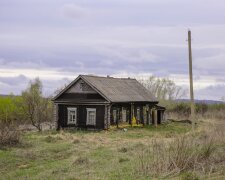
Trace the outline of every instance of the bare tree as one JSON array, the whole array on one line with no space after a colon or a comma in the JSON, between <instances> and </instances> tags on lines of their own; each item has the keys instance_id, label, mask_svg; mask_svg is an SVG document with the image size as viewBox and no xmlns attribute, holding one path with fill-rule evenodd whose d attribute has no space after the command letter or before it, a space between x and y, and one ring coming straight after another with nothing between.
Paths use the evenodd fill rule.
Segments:
<instances>
[{"instance_id":1,"label":"bare tree","mask_svg":"<svg viewBox=\"0 0 225 180\"><path fill-rule=\"evenodd\" d=\"M54 95L55 95L59 94L62 90L66 88L68 84L64 84L64 85L58 88L54 91Z\"/></svg>"},{"instance_id":2,"label":"bare tree","mask_svg":"<svg viewBox=\"0 0 225 180\"><path fill-rule=\"evenodd\" d=\"M143 85L154 95L160 100L172 100L177 99L183 97L186 93L186 91L181 88L182 87L176 85L173 81L167 78L157 78L153 76L150 76L149 78L145 80L146 79L140 79L139 82Z\"/></svg>"},{"instance_id":3,"label":"bare tree","mask_svg":"<svg viewBox=\"0 0 225 180\"><path fill-rule=\"evenodd\" d=\"M52 105L48 98L44 98L42 95L42 84L41 82L37 77L34 81L34 82L31 81L28 87L25 91L22 92L22 96L23 100L22 106L27 119L31 122L32 125L38 129L38 131L41 131L42 129L42 123L48 121L52 119L51 116L52 112Z\"/></svg>"}]
</instances>

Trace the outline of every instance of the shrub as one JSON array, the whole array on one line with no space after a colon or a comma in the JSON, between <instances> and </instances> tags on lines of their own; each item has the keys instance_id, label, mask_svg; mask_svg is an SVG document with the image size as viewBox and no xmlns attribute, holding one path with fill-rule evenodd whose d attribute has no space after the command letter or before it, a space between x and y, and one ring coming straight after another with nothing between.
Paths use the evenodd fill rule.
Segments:
<instances>
[{"instance_id":1,"label":"shrub","mask_svg":"<svg viewBox=\"0 0 225 180\"><path fill-rule=\"evenodd\" d=\"M225 117L224 111L225 109L225 103L215 104L207 104L203 102L204 103L197 103L195 104L195 108L196 116L199 117L214 119L224 119ZM168 101L166 105L167 112L169 116L169 118L173 118L177 119L184 118L189 118L190 114L190 103L188 102L182 102Z\"/></svg>"},{"instance_id":2,"label":"shrub","mask_svg":"<svg viewBox=\"0 0 225 180\"><path fill-rule=\"evenodd\" d=\"M0 122L0 145L3 146L10 146L18 144L20 141L20 135L21 135L19 131L17 130L16 126L9 122Z\"/></svg>"},{"instance_id":3,"label":"shrub","mask_svg":"<svg viewBox=\"0 0 225 180\"><path fill-rule=\"evenodd\" d=\"M205 138L201 138L197 136L191 137L193 136L182 136L175 138L172 142L168 143L162 141L158 141L154 140L151 144L148 149L143 150L139 155L137 163L137 170L141 175L150 176L161 176L168 177L166 176L176 175L185 172L197 170L205 174L211 172L214 167L213 165L217 163L225 162L224 156L220 153L220 149L217 145L217 140L212 138L211 136L205 136Z\"/></svg>"},{"instance_id":4,"label":"shrub","mask_svg":"<svg viewBox=\"0 0 225 180\"><path fill-rule=\"evenodd\" d=\"M49 143L54 143L58 141L59 140L61 140L61 138L59 137L47 136L45 139L46 142Z\"/></svg>"},{"instance_id":5,"label":"shrub","mask_svg":"<svg viewBox=\"0 0 225 180\"><path fill-rule=\"evenodd\" d=\"M127 158L119 158L119 163L125 162L130 160Z\"/></svg>"},{"instance_id":6,"label":"shrub","mask_svg":"<svg viewBox=\"0 0 225 180\"><path fill-rule=\"evenodd\" d=\"M0 95L0 121L3 122L20 121L18 120L22 121L23 119L22 109L20 105L21 101L21 97L10 95L11 96L1 97Z\"/></svg>"},{"instance_id":7,"label":"shrub","mask_svg":"<svg viewBox=\"0 0 225 180\"><path fill-rule=\"evenodd\" d=\"M76 165L85 165L89 164L89 159L86 157L78 157L74 162L73 164Z\"/></svg>"},{"instance_id":8,"label":"shrub","mask_svg":"<svg viewBox=\"0 0 225 180\"><path fill-rule=\"evenodd\" d=\"M74 138L73 143L76 144L80 143L80 140L79 139L75 139Z\"/></svg>"},{"instance_id":9,"label":"shrub","mask_svg":"<svg viewBox=\"0 0 225 180\"><path fill-rule=\"evenodd\" d=\"M197 175L195 173L191 172L186 172L188 173L183 173L181 177L181 180L198 180L199 179Z\"/></svg>"},{"instance_id":10,"label":"shrub","mask_svg":"<svg viewBox=\"0 0 225 180\"><path fill-rule=\"evenodd\" d=\"M118 151L124 153L125 153L129 150L125 147L120 148Z\"/></svg>"}]
</instances>

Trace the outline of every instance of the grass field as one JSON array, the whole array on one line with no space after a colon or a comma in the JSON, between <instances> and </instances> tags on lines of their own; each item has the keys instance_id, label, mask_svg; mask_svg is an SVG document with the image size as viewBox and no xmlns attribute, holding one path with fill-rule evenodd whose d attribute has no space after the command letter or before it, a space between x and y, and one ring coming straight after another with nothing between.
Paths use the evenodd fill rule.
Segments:
<instances>
[{"instance_id":1,"label":"grass field","mask_svg":"<svg viewBox=\"0 0 225 180\"><path fill-rule=\"evenodd\" d=\"M185 170L173 171L170 166L165 166L168 160L159 158L165 150L164 145L170 147L172 143L176 143L176 138L191 136L202 138L209 132L207 128L210 122L199 122L197 129L193 134L190 124L172 122L161 125L156 128L151 126L141 127L127 127L127 132L120 129L113 128L108 131L93 132L85 131L62 131L58 132L52 131L46 131L41 133L35 132L28 132L23 134L20 144L15 147L5 147L0 149L0 179L147 179L160 177L165 179L170 178L181 179L216 178L225 178L225 143L223 137L219 142L217 139L213 150L209 149L203 153L209 153L214 152L218 155L219 152L220 163L209 159L207 161L214 164L209 169L204 165L204 172L200 167L200 170L196 169L194 173L192 168L188 166ZM157 143L163 145L163 147L156 145ZM152 146L156 147L152 150ZM189 153L188 149L185 153Z\"/></svg>"}]
</instances>

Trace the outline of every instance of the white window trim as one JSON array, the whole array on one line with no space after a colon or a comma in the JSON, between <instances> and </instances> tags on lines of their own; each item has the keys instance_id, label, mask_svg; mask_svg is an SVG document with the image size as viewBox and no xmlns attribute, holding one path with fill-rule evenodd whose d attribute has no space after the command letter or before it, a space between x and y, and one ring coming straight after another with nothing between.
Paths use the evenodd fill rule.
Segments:
<instances>
[{"instance_id":1,"label":"white window trim","mask_svg":"<svg viewBox=\"0 0 225 180\"><path fill-rule=\"evenodd\" d=\"M77 108L72 107L68 107L67 110L67 114L68 112L67 117L68 115L67 120L67 124L71 124L76 125L77 123ZM71 121L70 117L70 113L71 111L75 111L75 121Z\"/></svg>"},{"instance_id":2,"label":"white window trim","mask_svg":"<svg viewBox=\"0 0 225 180\"><path fill-rule=\"evenodd\" d=\"M86 125L96 125L96 112L96 108L86 108L87 112L86 123ZM94 122L90 122L89 118L88 114L89 116L89 112L90 112L93 111L95 112L95 117Z\"/></svg>"}]
</instances>

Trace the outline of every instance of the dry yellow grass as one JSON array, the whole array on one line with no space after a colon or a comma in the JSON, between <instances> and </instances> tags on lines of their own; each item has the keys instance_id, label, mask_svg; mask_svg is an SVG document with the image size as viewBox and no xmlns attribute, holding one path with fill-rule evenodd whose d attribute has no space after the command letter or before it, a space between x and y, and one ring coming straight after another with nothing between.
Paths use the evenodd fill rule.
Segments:
<instances>
[{"instance_id":1,"label":"dry yellow grass","mask_svg":"<svg viewBox=\"0 0 225 180\"><path fill-rule=\"evenodd\" d=\"M52 131L47 131L42 133L32 132L24 134L23 139L24 145L20 147L16 147L0 150L0 179L12 179L16 177L19 179L23 179L27 178L32 179L145 179L162 177L179 179L184 178L216 178L225 176L223 173L225 165L224 149L225 147L224 121L218 121L212 123L212 120L200 119L196 130L193 134L190 124L178 123L167 123L156 128L152 126L140 127L126 127L127 131L114 128L108 131L93 132L87 131L62 131L58 132ZM193 172L193 165L189 159L189 155L201 165L196 166ZM213 141L208 141L213 137ZM171 167L171 162L175 163ZM186 160L190 163L185 164Z\"/></svg>"}]
</instances>

